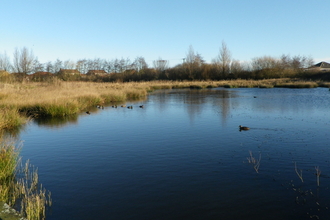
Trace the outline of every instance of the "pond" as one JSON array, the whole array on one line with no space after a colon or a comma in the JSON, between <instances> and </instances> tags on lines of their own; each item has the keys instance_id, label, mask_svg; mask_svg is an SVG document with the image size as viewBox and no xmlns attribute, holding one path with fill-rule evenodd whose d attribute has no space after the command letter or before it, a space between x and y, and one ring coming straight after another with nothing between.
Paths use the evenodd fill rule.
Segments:
<instances>
[{"instance_id":1,"label":"pond","mask_svg":"<svg viewBox=\"0 0 330 220\"><path fill-rule=\"evenodd\" d=\"M52 193L53 205L47 214L47 219L219 219L330 219L330 144L329 140L330 124L330 92L327 88L304 89L275 88L271 89L245 88L232 89L216 88L212 89L195 90L185 89L161 90L151 93L146 100L129 103L134 108L106 106L102 109L91 109L91 115L83 114L66 120L36 121L30 123L20 135L20 139L24 141L22 152L23 160L30 159L30 163L38 167L40 183ZM249 130L239 130L239 125L248 126Z\"/></svg>"}]
</instances>

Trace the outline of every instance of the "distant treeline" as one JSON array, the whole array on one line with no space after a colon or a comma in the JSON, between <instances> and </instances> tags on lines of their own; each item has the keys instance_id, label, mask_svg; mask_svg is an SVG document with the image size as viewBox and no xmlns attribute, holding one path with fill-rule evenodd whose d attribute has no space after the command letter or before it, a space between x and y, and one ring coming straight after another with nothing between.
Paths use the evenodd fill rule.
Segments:
<instances>
[{"instance_id":1,"label":"distant treeline","mask_svg":"<svg viewBox=\"0 0 330 220\"><path fill-rule=\"evenodd\" d=\"M31 50L29 50L25 47L20 49L15 49L13 63L6 54L0 55L0 80L21 80L44 81L49 80L55 77L67 81L80 81L113 82L144 81L161 80L217 80L240 79L253 79L257 80L261 79L278 78L305 78L329 80L328 74L321 73L316 71L309 71L314 62L312 58L304 56L297 56L283 55L279 58L268 56L257 57L248 62L241 62L231 58L231 54L224 41L218 55L211 63L206 63L200 54L194 52L191 45L184 59L182 59L182 63L173 67L169 67L169 62L160 58L154 61L152 66L149 66L143 57L138 57L132 61L128 58L106 60L108 59L81 59L75 62L70 60L62 61L58 59L54 62L40 63Z\"/></svg>"}]
</instances>

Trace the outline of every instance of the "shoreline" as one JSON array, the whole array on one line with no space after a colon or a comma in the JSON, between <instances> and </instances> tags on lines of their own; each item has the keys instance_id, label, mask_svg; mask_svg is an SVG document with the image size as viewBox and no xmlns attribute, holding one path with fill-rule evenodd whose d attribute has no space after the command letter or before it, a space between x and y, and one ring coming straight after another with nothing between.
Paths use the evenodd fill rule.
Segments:
<instances>
[{"instance_id":1,"label":"shoreline","mask_svg":"<svg viewBox=\"0 0 330 220\"><path fill-rule=\"evenodd\" d=\"M277 87L290 88L307 88L326 87L330 88L330 82L316 81L308 81L297 79L282 78L278 79L250 80L238 80L206 81L161 81L139 82L114 83L82 82L67 82L63 81L47 82L4 83L0 85L0 98L2 103L0 107L0 130L17 130L31 118L40 117L64 117L72 115L76 115L98 105L104 105L113 103L118 104L125 103L126 101L139 100L144 98L151 92L158 89L174 89L179 88L202 89L221 87L228 88L273 88Z\"/></svg>"}]
</instances>

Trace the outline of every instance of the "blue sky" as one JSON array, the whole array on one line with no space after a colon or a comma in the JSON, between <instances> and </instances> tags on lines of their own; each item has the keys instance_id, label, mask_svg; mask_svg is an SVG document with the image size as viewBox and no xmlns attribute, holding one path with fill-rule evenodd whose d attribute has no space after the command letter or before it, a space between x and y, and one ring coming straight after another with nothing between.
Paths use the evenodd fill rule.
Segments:
<instances>
[{"instance_id":1,"label":"blue sky","mask_svg":"<svg viewBox=\"0 0 330 220\"><path fill-rule=\"evenodd\" d=\"M165 1L151 0L55 0L1 0L2 18L0 22L0 54L7 53L12 59L14 49L24 47L31 49L41 62L60 60L70 60L102 58L111 60L117 58L129 58L133 60L138 56L142 56L150 64L155 60L160 58L169 60L171 66L181 62L186 55L190 45L204 58L206 62L211 62L218 54L223 40L232 54L232 58L241 61L250 61L254 58L266 55L278 57L284 54L310 56L317 62L322 61L330 62L330 30L329 26L330 16L330 1L326 0L234 0L169 0Z\"/></svg>"}]
</instances>

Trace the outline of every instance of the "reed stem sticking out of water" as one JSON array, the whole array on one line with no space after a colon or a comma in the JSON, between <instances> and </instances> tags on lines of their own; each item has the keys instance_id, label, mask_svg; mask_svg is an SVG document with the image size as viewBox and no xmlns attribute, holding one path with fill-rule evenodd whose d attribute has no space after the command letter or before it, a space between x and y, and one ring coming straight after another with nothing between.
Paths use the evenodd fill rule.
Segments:
<instances>
[{"instance_id":1,"label":"reed stem sticking out of water","mask_svg":"<svg viewBox=\"0 0 330 220\"><path fill-rule=\"evenodd\" d=\"M258 173L258 172L260 165L261 158L261 154L259 154L259 159L255 159L257 158L253 157L253 155L252 151L249 151L250 156L248 157L247 158L247 159L249 163L254 165L254 168L257 173Z\"/></svg>"},{"instance_id":2,"label":"reed stem sticking out of water","mask_svg":"<svg viewBox=\"0 0 330 220\"><path fill-rule=\"evenodd\" d=\"M296 164L296 161L295 163L295 171L298 176L302 182L304 182L303 179L302 175L302 171L301 169L299 174Z\"/></svg>"},{"instance_id":3,"label":"reed stem sticking out of water","mask_svg":"<svg viewBox=\"0 0 330 220\"><path fill-rule=\"evenodd\" d=\"M51 205L50 193L45 190L38 182L38 174L37 169L30 165L28 160L23 168L20 162L22 160L19 156L21 146L17 147L14 141L1 139L0 142L0 201L6 202L10 207L20 207L21 215L30 220L34 220L45 219L45 211L46 207ZM19 206L18 202L22 203Z\"/></svg>"},{"instance_id":4,"label":"reed stem sticking out of water","mask_svg":"<svg viewBox=\"0 0 330 220\"><path fill-rule=\"evenodd\" d=\"M320 184L320 179L321 171L318 166L315 166L316 173L317 179L317 186L321 185Z\"/></svg>"}]
</instances>

